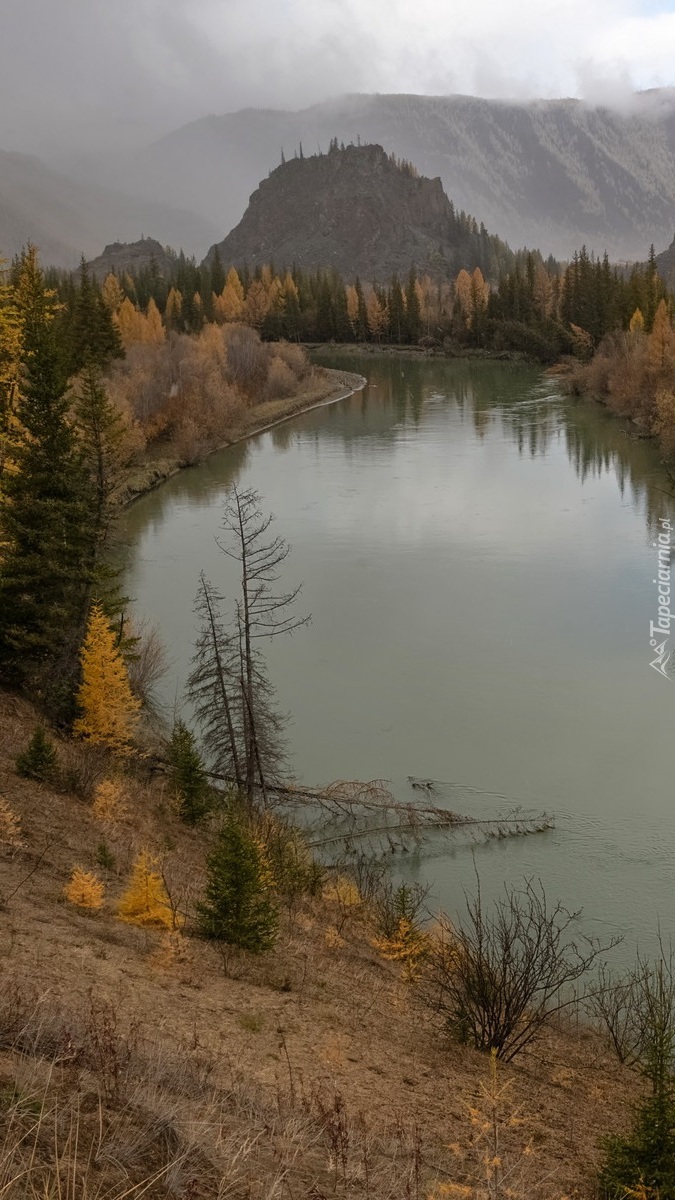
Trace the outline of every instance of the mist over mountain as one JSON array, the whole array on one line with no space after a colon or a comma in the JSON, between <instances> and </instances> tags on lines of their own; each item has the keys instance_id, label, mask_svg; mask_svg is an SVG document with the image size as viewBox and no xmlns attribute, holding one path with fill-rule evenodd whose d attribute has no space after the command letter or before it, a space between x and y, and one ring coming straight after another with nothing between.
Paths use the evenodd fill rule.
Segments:
<instances>
[{"instance_id":1,"label":"mist over mountain","mask_svg":"<svg viewBox=\"0 0 675 1200\"><path fill-rule=\"evenodd\" d=\"M61 267L75 267L83 253L89 259L115 238L124 241L134 241L145 232L151 233L164 244L186 245L203 254L219 229L198 213L178 210L165 203L121 194L113 189L73 179L47 166L35 157L0 151L0 258L10 258L31 240L39 246L43 262Z\"/></svg>"},{"instance_id":2,"label":"mist over mountain","mask_svg":"<svg viewBox=\"0 0 675 1200\"><path fill-rule=\"evenodd\" d=\"M618 259L644 259L650 244L669 245L675 228L675 91L666 89L638 94L619 108L594 107L580 100L497 101L467 96L351 95L292 113L269 109L249 109L196 121L153 143L143 151L111 162L88 162L97 178L156 201L167 199L218 226L222 237L241 219L251 192L281 159L282 147L288 159L302 143L306 155L327 149L331 139L379 143L388 151L413 162L422 175L439 178L458 207L465 209L514 246L527 245L564 258L583 244Z\"/></svg>"}]
</instances>

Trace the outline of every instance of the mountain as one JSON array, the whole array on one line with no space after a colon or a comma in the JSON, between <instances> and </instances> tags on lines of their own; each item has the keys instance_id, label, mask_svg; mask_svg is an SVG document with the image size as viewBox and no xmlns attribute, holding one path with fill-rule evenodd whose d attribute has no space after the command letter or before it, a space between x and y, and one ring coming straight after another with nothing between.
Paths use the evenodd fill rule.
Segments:
<instances>
[{"instance_id":1,"label":"mountain","mask_svg":"<svg viewBox=\"0 0 675 1200\"><path fill-rule=\"evenodd\" d=\"M113 236L128 240L137 239L144 229L150 229L164 242L179 246L185 245L203 252L221 231L220 226L212 226L205 217L176 209L152 200L131 198L116 191L71 179L47 166L37 159L19 154L0 151L0 257L12 258L29 240L39 245L43 263L63 267L76 267L81 255L91 256Z\"/></svg>"},{"instance_id":2,"label":"mountain","mask_svg":"<svg viewBox=\"0 0 675 1200\"><path fill-rule=\"evenodd\" d=\"M306 155L328 147L330 140L376 143L415 164L422 174L439 178L458 207L471 212L515 246L537 246L545 253L565 258L584 243L599 253L606 248L614 259L645 259L651 243L666 245L671 238L675 216L675 92L667 89L637 94L624 112L571 99L510 102L460 96L352 95L295 112L248 109L191 123L123 160L102 159L88 166L107 182L153 199L170 196L173 203L194 211L218 226L221 237L241 219L250 193L284 152L289 159L301 141Z\"/></svg>"},{"instance_id":3,"label":"mountain","mask_svg":"<svg viewBox=\"0 0 675 1200\"><path fill-rule=\"evenodd\" d=\"M90 271L97 279L102 280L113 271L120 275L126 271L137 274L155 264L160 275L165 279L169 279L175 264L175 255L163 247L159 242L152 238L142 238L134 243L117 242L106 245L103 253L86 264Z\"/></svg>"},{"instance_id":4,"label":"mountain","mask_svg":"<svg viewBox=\"0 0 675 1200\"><path fill-rule=\"evenodd\" d=\"M675 236L667 249L656 256L656 263L659 274L670 288L675 288Z\"/></svg>"},{"instance_id":5,"label":"mountain","mask_svg":"<svg viewBox=\"0 0 675 1200\"><path fill-rule=\"evenodd\" d=\"M242 220L217 246L223 267L275 263L278 268L295 265L305 269L333 267L349 281L356 277L383 282L395 273L403 277L411 266L434 275L455 274L460 268L480 265L488 276L496 277L500 264L512 260L510 249L483 230L479 231L472 219L456 213L439 180L418 176L414 168L387 155L380 145L351 146L340 149L333 145L327 154L291 159L272 171L254 192ZM215 245L209 252L207 263L214 257Z\"/></svg>"}]
</instances>

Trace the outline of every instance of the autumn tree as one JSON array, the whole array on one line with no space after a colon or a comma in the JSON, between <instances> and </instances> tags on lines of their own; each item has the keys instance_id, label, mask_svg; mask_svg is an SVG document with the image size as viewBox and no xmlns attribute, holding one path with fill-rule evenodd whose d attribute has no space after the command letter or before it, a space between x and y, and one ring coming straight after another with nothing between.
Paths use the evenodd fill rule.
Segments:
<instances>
[{"instance_id":1,"label":"autumn tree","mask_svg":"<svg viewBox=\"0 0 675 1200\"><path fill-rule=\"evenodd\" d=\"M380 300L374 289L369 292L366 302L366 309L368 329L372 338L376 341L380 341L382 336L386 329L388 319L386 307Z\"/></svg>"},{"instance_id":2,"label":"autumn tree","mask_svg":"<svg viewBox=\"0 0 675 1200\"><path fill-rule=\"evenodd\" d=\"M656 310L651 331L648 338L648 356L650 364L654 370L661 374L665 373L667 369L672 368L675 360L675 334L666 302L661 300Z\"/></svg>"},{"instance_id":3,"label":"autumn tree","mask_svg":"<svg viewBox=\"0 0 675 1200\"><path fill-rule=\"evenodd\" d=\"M141 703L132 694L124 659L108 620L100 605L96 603L92 607L81 654L82 680L76 697L82 713L74 723L74 731L92 742L103 744L114 750L125 750L133 736Z\"/></svg>"},{"instance_id":4,"label":"autumn tree","mask_svg":"<svg viewBox=\"0 0 675 1200\"><path fill-rule=\"evenodd\" d=\"M101 293L104 303L113 316L116 316L125 298L125 293L116 275L111 272L105 279L101 289Z\"/></svg>"},{"instance_id":5,"label":"autumn tree","mask_svg":"<svg viewBox=\"0 0 675 1200\"><path fill-rule=\"evenodd\" d=\"M142 851L138 856L133 867L131 880L118 905L118 917L127 923L140 925L173 928L174 920L169 897L155 858L146 851Z\"/></svg>"},{"instance_id":6,"label":"autumn tree","mask_svg":"<svg viewBox=\"0 0 675 1200\"><path fill-rule=\"evenodd\" d=\"M10 430L16 419L16 407L18 403L21 369L22 323L12 287L6 280L2 262L0 259L0 491L2 487L2 477L7 463Z\"/></svg>"},{"instance_id":7,"label":"autumn tree","mask_svg":"<svg viewBox=\"0 0 675 1200\"><path fill-rule=\"evenodd\" d=\"M105 890L104 885L93 872L87 871L80 867L75 867L72 872L70 880L63 889L66 899L75 906L91 910L98 910L103 907Z\"/></svg>"},{"instance_id":8,"label":"autumn tree","mask_svg":"<svg viewBox=\"0 0 675 1200\"><path fill-rule=\"evenodd\" d=\"M198 926L201 935L253 953L260 953L271 949L277 937L278 915L268 878L263 852L257 840L248 827L244 816L233 805L223 823L213 851L207 861L207 881L204 898L197 906Z\"/></svg>"},{"instance_id":9,"label":"autumn tree","mask_svg":"<svg viewBox=\"0 0 675 1200\"><path fill-rule=\"evenodd\" d=\"M168 293L164 316L166 327L169 330L177 329L180 323L182 307L182 294L173 286Z\"/></svg>"}]
</instances>

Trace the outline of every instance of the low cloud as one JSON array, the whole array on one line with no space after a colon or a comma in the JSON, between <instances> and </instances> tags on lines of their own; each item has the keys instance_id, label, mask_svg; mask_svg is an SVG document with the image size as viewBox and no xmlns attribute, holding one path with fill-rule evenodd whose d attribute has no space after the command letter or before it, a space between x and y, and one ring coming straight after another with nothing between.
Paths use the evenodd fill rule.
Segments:
<instances>
[{"instance_id":1,"label":"low cloud","mask_svg":"<svg viewBox=\"0 0 675 1200\"><path fill-rule=\"evenodd\" d=\"M501 97L577 95L592 103L630 109L634 90L675 83L675 4L648 0L522 0L517 7L494 0L360 0L236 0L84 0L5 0L3 7L3 68L0 78L0 147L48 154L137 143L210 112L223 112L247 106L299 108L348 91L434 93L462 92Z\"/></svg>"}]
</instances>

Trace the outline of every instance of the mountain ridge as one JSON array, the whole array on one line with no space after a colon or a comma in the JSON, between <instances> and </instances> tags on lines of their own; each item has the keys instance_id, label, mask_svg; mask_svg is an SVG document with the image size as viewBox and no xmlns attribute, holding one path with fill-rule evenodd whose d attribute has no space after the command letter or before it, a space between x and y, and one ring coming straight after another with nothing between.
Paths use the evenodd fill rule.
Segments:
<instances>
[{"instance_id":1,"label":"mountain ridge","mask_svg":"<svg viewBox=\"0 0 675 1200\"><path fill-rule=\"evenodd\" d=\"M170 195L174 204L193 206L224 234L240 221L252 191L285 150L287 159L302 141L305 153L327 148L330 141L378 143L389 153L414 162L422 175L439 178L459 208L469 211L512 245L538 246L546 256L568 257L583 244L601 254L606 248L613 259L646 259L650 243L668 245L675 223L675 93L670 88L637 95L624 112L574 99L506 102L466 96L439 97L353 94L293 112L249 108L221 116L211 114L165 135L139 153L108 164L108 178L124 181L149 198ZM100 162L96 168L105 178L106 166Z\"/></svg>"},{"instance_id":2,"label":"mountain ridge","mask_svg":"<svg viewBox=\"0 0 675 1200\"><path fill-rule=\"evenodd\" d=\"M0 150L0 257L10 259L30 241L38 245L43 262L57 267L74 268L83 253L88 259L115 236L119 241L137 239L144 229L150 229L165 244L177 245L198 243L205 249L212 241L218 227L212 227L207 219L158 202L135 198L111 189L76 180L48 166L36 157Z\"/></svg>"}]
</instances>

